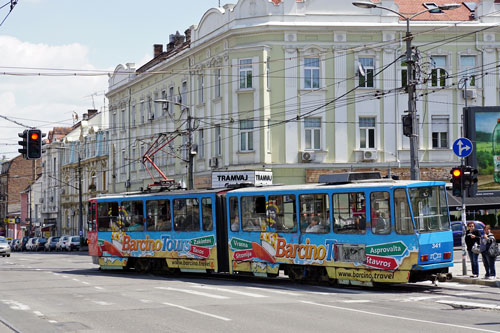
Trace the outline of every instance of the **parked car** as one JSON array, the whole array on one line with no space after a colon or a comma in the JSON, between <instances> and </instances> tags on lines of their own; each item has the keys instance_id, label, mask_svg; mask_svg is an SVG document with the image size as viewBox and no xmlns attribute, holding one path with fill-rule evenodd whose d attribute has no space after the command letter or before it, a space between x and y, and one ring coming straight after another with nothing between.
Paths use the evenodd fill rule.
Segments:
<instances>
[{"instance_id":1,"label":"parked car","mask_svg":"<svg viewBox=\"0 0 500 333\"><path fill-rule=\"evenodd\" d=\"M35 251L44 250L47 239L43 237L38 237L40 238L37 238L34 248Z\"/></svg>"},{"instance_id":2,"label":"parked car","mask_svg":"<svg viewBox=\"0 0 500 333\"><path fill-rule=\"evenodd\" d=\"M462 231L463 229L462 225L462 221L452 221L451 223L451 227L453 234L453 246L461 246ZM467 224L471 222L475 223L475 229L477 229L480 233L482 236L484 233L484 223L480 221L466 221Z\"/></svg>"},{"instance_id":3,"label":"parked car","mask_svg":"<svg viewBox=\"0 0 500 333\"><path fill-rule=\"evenodd\" d=\"M65 250L66 244L66 243L69 239L70 236L66 235L62 235L56 244L56 248L55 246L56 251L61 251Z\"/></svg>"},{"instance_id":4,"label":"parked car","mask_svg":"<svg viewBox=\"0 0 500 333\"><path fill-rule=\"evenodd\" d=\"M56 249L56 245L60 238L59 236L52 236L51 238L50 236L45 244L44 250L49 252L52 251Z\"/></svg>"},{"instance_id":5,"label":"parked car","mask_svg":"<svg viewBox=\"0 0 500 333\"><path fill-rule=\"evenodd\" d=\"M15 245L18 240L19 239L12 239L9 243L11 250L11 252L14 252L15 251L14 247L15 249Z\"/></svg>"},{"instance_id":6,"label":"parked car","mask_svg":"<svg viewBox=\"0 0 500 333\"><path fill-rule=\"evenodd\" d=\"M68 251L79 250L80 248L80 237L78 236L72 236L70 237L69 237L65 244L64 249Z\"/></svg>"},{"instance_id":7,"label":"parked car","mask_svg":"<svg viewBox=\"0 0 500 333\"><path fill-rule=\"evenodd\" d=\"M1 236L0 237L0 255L2 255L2 257L6 257L4 256L10 257L11 251L10 244L9 246L8 242L5 237Z\"/></svg>"},{"instance_id":8,"label":"parked car","mask_svg":"<svg viewBox=\"0 0 500 333\"><path fill-rule=\"evenodd\" d=\"M26 250L29 251L34 251L35 249L36 242L37 238L29 238L26 244Z\"/></svg>"}]
</instances>

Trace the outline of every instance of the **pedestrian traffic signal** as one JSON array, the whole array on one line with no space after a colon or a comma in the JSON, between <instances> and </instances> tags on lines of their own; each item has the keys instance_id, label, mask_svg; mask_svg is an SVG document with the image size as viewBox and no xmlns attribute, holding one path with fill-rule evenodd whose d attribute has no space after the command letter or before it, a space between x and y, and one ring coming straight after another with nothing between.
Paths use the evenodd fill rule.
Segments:
<instances>
[{"instance_id":1,"label":"pedestrian traffic signal","mask_svg":"<svg viewBox=\"0 0 500 333\"><path fill-rule=\"evenodd\" d=\"M412 119L411 115L404 115L403 117L402 115L403 133L404 135L408 137L411 137L412 135Z\"/></svg>"},{"instance_id":2,"label":"pedestrian traffic signal","mask_svg":"<svg viewBox=\"0 0 500 333\"><path fill-rule=\"evenodd\" d=\"M451 183L452 181L452 192L453 196L457 196L458 197L462 196L463 173L463 172L461 167L455 167L457 168L452 168L450 172L452 176Z\"/></svg>"},{"instance_id":3,"label":"pedestrian traffic signal","mask_svg":"<svg viewBox=\"0 0 500 333\"><path fill-rule=\"evenodd\" d=\"M41 130L37 129L29 129L27 135L27 141L28 139L27 148L27 154L26 152L27 159L40 159L42 155L42 135Z\"/></svg>"},{"instance_id":4,"label":"pedestrian traffic signal","mask_svg":"<svg viewBox=\"0 0 500 333\"><path fill-rule=\"evenodd\" d=\"M26 158L27 152L27 144L28 130L24 130L22 133L18 133L18 136L22 138L24 140L18 142L21 146L22 147L18 149L18 152L22 154L24 158Z\"/></svg>"}]
</instances>

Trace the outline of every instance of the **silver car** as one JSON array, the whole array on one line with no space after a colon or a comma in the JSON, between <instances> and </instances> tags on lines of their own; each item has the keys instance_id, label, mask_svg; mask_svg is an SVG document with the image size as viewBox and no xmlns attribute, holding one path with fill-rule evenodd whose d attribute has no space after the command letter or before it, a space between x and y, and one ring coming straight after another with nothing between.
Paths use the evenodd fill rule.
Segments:
<instances>
[{"instance_id":1,"label":"silver car","mask_svg":"<svg viewBox=\"0 0 500 333\"><path fill-rule=\"evenodd\" d=\"M11 251L10 244L9 246L8 242L5 237L1 236L0 237L0 255L2 255L2 257L6 257L4 256L10 257Z\"/></svg>"}]
</instances>

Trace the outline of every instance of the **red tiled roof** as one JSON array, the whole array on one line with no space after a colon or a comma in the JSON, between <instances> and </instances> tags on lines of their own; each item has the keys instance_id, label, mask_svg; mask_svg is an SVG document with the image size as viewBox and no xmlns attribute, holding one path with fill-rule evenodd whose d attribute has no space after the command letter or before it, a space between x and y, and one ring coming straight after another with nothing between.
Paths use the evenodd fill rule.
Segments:
<instances>
[{"instance_id":1,"label":"red tiled roof","mask_svg":"<svg viewBox=\"0 0 500 333\"><path fill-rule=\"evenodd\" d=\"M393 0L398 5L400 13L407 16L416 13L425 9L423 3L434 3L437 5L441 5L453 3L463 4L458 9L444 11L441 13L422 13L411 20L431 21L467 21L472 20L470 10L462 2L472 2L479 3L479 0L456 1L452 0L429 0L425 1L419 0ZM372 1L375 3L380 3L380 1Z\"/></svg>"}]
</instances>

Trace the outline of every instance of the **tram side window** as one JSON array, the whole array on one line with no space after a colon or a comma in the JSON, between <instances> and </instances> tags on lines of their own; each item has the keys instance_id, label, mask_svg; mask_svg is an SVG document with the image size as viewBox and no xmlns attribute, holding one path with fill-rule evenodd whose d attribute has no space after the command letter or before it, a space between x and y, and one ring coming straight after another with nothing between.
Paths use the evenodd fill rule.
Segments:
<instances>
[{"instance_id":1,"label":"tram side window","mask_svg":"<svg viewBox=\"0 0 500 333\"><path fill-rule=\"evenodd\" d=\"M210 198L202 198L202 221L203 231L212 231L213 229L213 224L212 203L212 199Z\"/></svg>"},{"instance_id":2,"label":"tram side window","mask_svg":"<svg viewBox=\"0 0 500 333\"><path fill-rule=\"evenodd\" d=\"M329 199L327 194L304 194L299 196L300 218L300 228L302 233L328 233L330 230L330 215Z\"/></svg>"},{"instance_id":3,"label":"tram side window","mask_svg":"<svg viewBox=\"0 0 500 333\"><path fill-rule=\"evenodd\" d=\"M174 226L174 230L184 232L200 231L200 217L199 200L196 198L186 198L182 199L174 199L173 202Z\"/></svg>"},{"instance_id":4,"label":"tram side window","mask_svg":"<svg viewBox=\"0 0 500 333\"><path fill-rule=\"evenodd\" d=\"M153 200L147 201L146 206L147 214L146 223L148 231L170 231L172 227L171 226L171 221L170 200Z\"/></svg>"},{"instance_id":5,"label":"tram side window","mask_svg":"<svg viewBox=\"0 0 500 333\"><path fill-rule=\"evenodd\" d=\"M265 231L266 221L266 205L265 196L250 196L246 197L242 197L241 200L242 222L242 231Z\"/></svg>"},{"instance_id":6,"label":"tram side window","mask_svg":"<svg viewBox=\"0 0 500 333\"><path fill-rule=\"evenodd\" d=\"M394 209L395 217L394 215L395 225L395 229L398 234L414 234L414 227L412 221L410 209L405 189L396 189L394 192Z\"/></svg>"},{"instance_id":7,"label":"tram side window","mask_svg":"<svg viewBox=\"0 0 500 333\"><path fill-rule=\"evenodd\" d=\"M268 224L274 227L277 232L296 232L297 228L296 213L296 201L295 195L273 195L268 198L267 212L267 216Z\"/></svg>"},{"instance_id":8,"label":"tram side window","mask_svg":"<svg viewBox=\"0 0 500 333\"><path fill-rule=\"evenodd\" d=\"M238 198L236 197L231 197L229 200L229 211L230 227L231 231L236 232L238 232L240 229L239 208L238 207Z\"/></svg>"},{"instance_id":9,"label":"tram side window","mask_svg":"<svg viewBox=\"0 0 500 333\"><path fill-rule=\"evenodd\" d=\"M364 234L366 231L366 205L365 194L361 192L355 192L351 193L337 193L332 195L333 203L334 233L357 233Z\"/></svg>"},{"instance_id":10,"label":"tram side window","mask_svg":"<svg viewBox=\"0 0 500 333\"><path fill-rule=\"evenodd\" d=\"M123 222L125 222L126 230L133 232L140 232L144 231L144 216L143 201L123 201L122 204L122 209L124 216Z\"/></svg>"},{"instance_id":11,"label":"tram side window","mask_svg":"<svg viewBox=\"0 0 500 333\"><path fill-rule=\"evenodd\" d=\"M118 202L99 202L97 205L97 227L99 232L112 231L113 225L117 229L113 231L118 231L117 224L112 222L117 221L118 217Z\"/></svg>"},{"instance_id":12,"label":"tram side window","mask_svg":"<svg viewBox=\"0 0 500 333\"><path fill-rule=\"evenodd\" d=\"M371 210L371 223L372 233L377 234L389 234L391 231L391 225L390 202L390 194L387 192L373 192L370 194Z\"/></svg>"}]
</instances>

